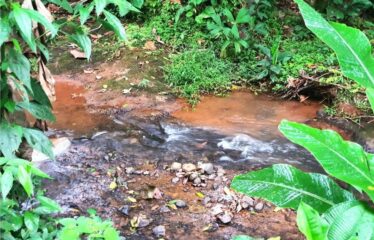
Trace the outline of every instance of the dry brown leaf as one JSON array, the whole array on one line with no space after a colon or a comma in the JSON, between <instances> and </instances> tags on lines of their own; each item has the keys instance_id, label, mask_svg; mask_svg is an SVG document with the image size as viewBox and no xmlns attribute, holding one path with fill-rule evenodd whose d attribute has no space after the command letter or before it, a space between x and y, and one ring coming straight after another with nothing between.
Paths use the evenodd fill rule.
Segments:
<instances>
[{"instance_id":1,"label":"dry brown leaf","mask_svg":"<svg viewBox=\"0 0 374 240\"><path fill-rule=\"evenodd\" d=\"M153 51L157 49L154 42L152 41L147 41L144 46L143 49Z\"/></svg>"},{"instance_id":2,"label":"dry brown leaf","mask_svg":"<svg viewBox=\"0 0 374 240\"><path fill-rule=\"evenodd\" d=\"M75 50L71 50L70 53L75 59L87 59L87 58L84 52L79 51L74 49Z\"/></svg>"},{"instance_id":3,"label":"dry brown leaf","mask_svg":"<svg viewBox=\"0 0 374 240\"><path fill-rule=\"evenodd\" d=\"M51 13L45 6L42 2L41 0L35 0L36 8L37 6L37 11L46 18L49 22L53 22L54 20L54 19Z\"/></svg>"},{"instance_id":4,"label":"dry brown leaf","mask_svg":"<svg viewBox=\"0 0 374 240\"><path fill-rule=\"evenodd\" d=\"M49 69L46 66L40 58L39 59L39 70L38 79L44 91L50 100L52 102L54 102L56 99L55 86L55 80Z\"/></svg>"}]
</instances>

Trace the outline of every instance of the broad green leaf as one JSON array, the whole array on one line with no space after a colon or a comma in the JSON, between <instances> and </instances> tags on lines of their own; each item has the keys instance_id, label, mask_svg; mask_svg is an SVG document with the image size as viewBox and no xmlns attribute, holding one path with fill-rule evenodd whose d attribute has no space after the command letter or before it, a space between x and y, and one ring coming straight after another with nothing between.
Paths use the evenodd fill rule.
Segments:
<instances>
[{"instance_id":1,"label":"broad green leaf","mask_svg":"<svg viewBox=\"0 0 374 240\"><path fill-rule=\"evenodd\" d=\"M45 45L38 41L36 42L37 46L37 47L43 55L47 61L48 62L50 58L48 49Z\"/></svg>"},{"instance_id":2,"label":"broad green leaf","mask_svg":"<svg viewBox=\"0 0 374 240\"><path fill-rule=\"evenodd\" d=\"M251 16L249 10L246 8L241 8L238 13L236 19L236 23L241 24L246 23L250 23L251 21Z\"/></svg>"},{"instance_id":3,"label":"broad green leaf","mask_svg":"<svg viewBox=\"0 0 374 240\"><path fill-rule=\"evenodd\" d=\"M33 52L36 52L36 47L33 34L32 31L32 20L25 10L17 3L13 4L12 5L13 10L12 12L14 21L15 21L22 36L22 37L27 43Z\"/></svg>"},{"instance_id":4,"label":"broad green leaf","mask_svg":"<svg viewBox=\"0 0 374 240\"><path fill-rule=\"evenodd\" d=\"M14 179L13 176L13 174L10 169L5 169L5 171L1 177L0 180L1 188L1 192L3 200L5 200L6 197L9 193L12 188Z\"/></svg>"},{"instance_id":5,"label":"broad green leaf","mask_svg":"<svg viewBox=\"0 0 374 240\"><path fill-rule=\"evenodd\" d=\"M24 215L24 221L25 225L30 232L36 232L38 230L39 226L39 222L40 218L39 215L33 213L29 211L26 211Z\"/></svg>"},{"instance_id":6,"label":"broad green leaf","mask_svg":"<svg viewBox=\"0 0 374 240\"><path fill-rule=\"evenodd\" d=\"M113 227L109 227L105 229L103 234L104 240L119 240L120 238L118 233Z\"/></svg>"},{"instance_id":7,"label":"broad green leaf","mask_svg":"<svg viewBox=\"0 0 374 240\"><path fill-rule=\"evenodd\" d=\"M362 240L366 239L370 240L374 238L374 215L373 210L367 209L364 205L360 204L350 208L337 217L330 227L328 231L328 239L350 240L357 239Z\"/></svg>"},{"instance_id":8,"label":"broad green leaf","mask_svg":"<svg viewBox=\"0 0 374 240\"><path fill-rule=\"evenodd\" d=\"M118 6L120 16L123 17L129 13L131 11L140 13L140 12L134 5L127 1L121 0L113 0L113 3Z\"/></svg>"},{"instance_id":9,"label":"broad green leaf","mask_svg":"<svg viewBox=\"0 0 374 240\"><path fill-rule=\"evenodd\" d=\"M105 10L104 9L104 14L108 23L112 26L113 30L116 34L121 40L126 40L126 33L124 28L122 24L118 18L109 12Z\"/></svg>"},{"instance_id":10,"label":"broad green leaf","mask_svg":"<svg viewBox=\"0 0 374 240\"><path fill-rule=\"evenodd\" d=\"M24 135L24 137L29 145L34 149L35 149L53 159L54 157L53 155L52 144L48 138L44 134L44 133L36 129L25 128L23 129Z\"/></svg>"},{"instance_id":11,"label":"broad green leaf","mask_svg":"<svg viewBox=\"0 0 374 240\"><path fill-rule=\"evenodd\" d=\"M10 36L11 30L10 25L8 19L4 17L3 17L1 18L0 19L0 46L6 41L9 39L9 34Z\"/></svg>"},{"instance_id":12,"label":"broad green leaf","mask_svg":"<svg viewBox=\"0 0 374 240\"><path fill-rule=\"evenodd\" d=\"M249 172L242 175L235 176L230 186L235 190L250 196L259 197L263 198L271 202L280 207L287 207L297 209L301 201L311 206L319 212L324 212L335 204L354 199L354 196L349 192L342 189L332 180L328 177L324 175L313 173L305 173L289 165L281 164L276 164L271 167L256 171Z\"/></svg>"},{"instance_id":13,"label":"broad green leaf","mask_svg":"<svg viewBox=\"0 0 374 240\"><path fill-rule=\"evenodd\" d=\"M11 125L7 123L0 123L0 150L5 157L10 158L14 157L15 153L18 149L21 143L22 139L23 132L22 127L15 125Z\"/></svg>"},{"instance_id":14,"label":"broad green leaf","mask_svg":"<svg viewBox=\"0 0 374 240\"><path fill-rule=\"evenodd\" d=\"M33 102L22 102L17 104L18 107L26 110L31 113L34 117L38 119L51 121L55 121L55 118L50 108L50 107Z\"/></svg>"},{"instance_id":15,"label":"broad green leaf","mask_svg":"<svg viewBox=\"0 0 374 240\"><path fill-rule=\"evenodd\" d=\"M131 3L133 6L139 9L142 8L143 4L144 4L144 0L132 0Z\"/></svg>"},{"instance_id":16,"label":"broad green leaf","mask_svg":"<svg viewBox=\"0 0 374 240\"><path fill-rule=\"evenodd\" d=\"M297 224L300 231L306 236L307 240L321 240L326 239L327 234L328 226L327 222L322 219L317 211L307 204L301 202L298 208L297 213Z\"/></svg>"},{"instance_id":17,"label":"broad green leaf","mask_svg":"<svg viewBox=\"0 0 374 240\"><path fill-rule=\"evenodd\" d=\"M348 201L346 202L345 202L338 204L335 205L326 211L322 216L325 221L330 225L346 211L351 208L353 207L362 204L358 201Z\"/></svg>"},{"instance_id":18,"label":"broad green leaf","mask_svg":"<svg viewBox=\"0 0 374 240\"><path fill-rule=\"evenodd\" d=\"M294 0L298 5L307 27L319 38L335 51L341 67L343 74L347 77L356 81L365 87L374 87L374 59L371 52L371 45L364 33L357 29L349 27L344 24L334 23L327 22L322 16L306 3L302 0Z\"/></svg>"},{"instance_id":19,"label":"broad green leaf","mask_svg":"<svg viewBox=\"0 0 374 240\"><path fill-rule=\"evenodd\" d=\"M226 8L224 10L223 8L223 13L232 24L233 22L234 24L235 20L230 10Z\"/></svg>"},{"instance_id":20,"label":"broad green leaf","mask_svg":"<svg viewBox=\"0 0 374 240\"><path fill-rule=\"evenodd\" d=\"M24 166L20 165L18 168L17 178L19 182L23 187L28 196L34 195L33 194L33 185L31 177L31 175L26 169Z\"/></svg>"},{"instance_id":21,"label":"broad green leaf","mask_svg":"<svg viewBox=\"0 0 374 240\"><path fill-rule=\"evenodd\" d=\"M33 210L39 214L47 214L56 213L62 210L58 203L51 199L43 196L38 196L37 199L39 200L40 204L40 206Z\"/></svg>"},{"instance_id":22,"label":"broad green leaf","mask_svg":"<svg viewBox=\"0 0 374 240\"><path fill-rule=\"evenodd\" d=\"M367 88L366 91L367 96L373 112L374 112L374 87L372 88Z\"/></svg>"},{"instance_id":23,"label":"broad green leaf","mask_svg":"<svg viewBox=\"0 0 374 240\"><path fill-rule=\"evenodd\" d=\"M312 154L321 165L327 173L343 181L360 188L367 193L372 200L374 200L374 178L373 174L370 170L368 159L373 157L372 154L366 153L360 145L355 143L343 140L339 134L331 130L321 130L313 128L303 124L283 120L279 127L280 131L291 141L302 146L312 153Z\"/></svg>"},{"instance_id":24,"label":"broad green leaf","mask_svg":"<svg viewBox=\"0 0 374 240\"><path fill-rule=\"evenodd\" d=\"M52 106L52 105L48 97L44 91L41 85L36 79L32 78L31 79L31 83L32 91L33 92L29 91L29 95L31 96L33 100L43 105L47 106L51 108Z\"/></svg>"},{"instance_id":25,"label":"broad green leaf","mask_svg":"<svg viewBox=\"0 0 374 240\"><path fill-rule=\"evenodd\" d=\"M79 9L79 16L81 25L84 25L85 23L89 18L92 11L93 11L94 5L90 5L86 7L82 6Z\"/></svg>"},{"instance_id":26,"label":"broad green leaf","mask_svg":"<svg viewBox=\"0 0 374 240\"><path fill-rule=\"evenodd\" d=\"M30 18L36 22L37 22L44 26L44 28L50 32L52 36L53 37L57 35L58 30L50 21L37 11L29 9L23 9L23 10Z\"/></svg>"},{"instance_id":27,"label":"broad green leaf","mask_svg":"<svg viewBox=\"0 0 374 240\"><path fill-rule=\"evenodd\" d=\"M97 16L101 15L101 14L104 10L108 3L108 1L106 0L94 0L95 5L96 9L96 12Z\"/></svg>"},{"instance_id":28,"label":"broad green leaf","mask_svg":"<svg viewBox=\"0 0 374 240\"><path fill-rule=\"evenodd\" d=\"M9 66L10 70L14 73L18 80L22 82L29 90L32 90L31 85L30 75L30 71L31 69L29 60L20 52L16 51L12 48L9 51L8 56Z\"/></svg>"},{"instance_id":29,"label":"broad green leaf","mask_svg":"<svg viewBox=\"0 0 374 240\"><path fill-rule=\"evenodd\" d=\"M87 59L89 60L91 56L92 46L92 44L90 38L86 35L82 33L78 33L70 36L71 40L75 42L84 52Z\"/></svg>"}]
</instances>

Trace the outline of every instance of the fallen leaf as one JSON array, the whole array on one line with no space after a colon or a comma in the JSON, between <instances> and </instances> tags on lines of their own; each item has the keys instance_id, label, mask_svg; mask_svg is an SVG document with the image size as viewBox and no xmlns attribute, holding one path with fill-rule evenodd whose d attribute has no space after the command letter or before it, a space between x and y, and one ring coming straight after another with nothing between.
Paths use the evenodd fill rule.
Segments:
<instances>
[{"instance_id":1,"label":"fallen leaf","mask_svg":"<svg viewBox=\"0 0 374 240\"><path fill-rule=\"evenodd\" d=\"M153 51L157 49L157 47L156 47L154 42L152 41L146 41L145 45L144 45L143 49Z\"/></svg>"},{"instance_id":2,"label":"fallen leaf","mask_svg":"<svg viewBox=\"0 0 374 240\"><path fill-rule=\"evenodd\" d=\"M204 198L205 196L203 193L199 192L198 193L197 191L196 196L200 198Z\"/></svg>"},{"instance_id":3,"label":"fallen leaf","mask_svg":"<svg viewBox=\"0 0 374 240\"><path fill-rule=\"evenodd\" d=\"M110 183L109 187L112 191L113 190L117 188L117 183L114 181Z\"/></svg>"},{"instance_id":4,"label":"fallen leaf","mask_svg":"<svg viewBox=\"0 0 374 240\"><path fill-rule=\"evenodd\" d=\"M128 198L127 196L127 201L134 203L135 203L138 201L134 198L129 196Z\"/></svg>"},{"instance_id":5,"label":"fallen leaf","mask_svg":"<svg viewBox=\"0 0 374 240\"><path fill-rule=\"evenodd\" d=\"M74 50L70 50L70 54L76 59L87 59L87 58L84 52L79 51L75 49Z\"/></svg>"}]
</instances>

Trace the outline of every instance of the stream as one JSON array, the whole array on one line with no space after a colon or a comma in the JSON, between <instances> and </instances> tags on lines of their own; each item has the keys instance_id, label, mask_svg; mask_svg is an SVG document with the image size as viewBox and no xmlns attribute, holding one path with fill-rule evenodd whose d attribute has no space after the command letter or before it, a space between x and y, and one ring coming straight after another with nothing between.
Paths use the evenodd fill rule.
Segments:
<instances>
[{"instance_id":1,"label":"stream","mask_svg":"<svg viewBox=\"0 0 374 240\"><path fill-rule=\"evenodd\" d=\"M306 171L322 172L321 168L307 151L291 143L280 134L277 128L282 118L324 128L333 126L316 120L318 110L323 106L319 102L309 101L302 102L285 101L243 90L234 91L225 97L204 96L195 108L191 108L184 100L176 98L157 78L153 82L157 89L123 91L123 86L134 86L160 63L150 61L147 67L132 66L136 61L146 62L147 56L140 54L110 63L88 66L91 71L79 69L74 72L55 71L57 101L53 104L57 121L51 124L47 134L52 140L67 139L71 142L70 147L57 157L56 161L42 161L38 166L54 178L44 183L48 195L59 202L63 209L62 215L71 216L85 214L88 208L95 208L101 217L111 219L126 239L158 239L154 229L161 226L166 230L165 239L228 239L237 234L248 234L261 238L280 237L284 239L303 239L295 224L295 212L286 209L278 210L272 205L259 199L249 198L229 190L230 179L238 174L280 163L290 164ZM199 166L203 164L213 165L211 173L205 173L201 170L191 170L198 175L199 181L192 179L187 170L172 168L177 163ZM184 206L172 207L170 201L182 200ZM353 137L338 129L346 138ZM119 84L122 89L115 89Z\"/></svg>"}]
</instances>

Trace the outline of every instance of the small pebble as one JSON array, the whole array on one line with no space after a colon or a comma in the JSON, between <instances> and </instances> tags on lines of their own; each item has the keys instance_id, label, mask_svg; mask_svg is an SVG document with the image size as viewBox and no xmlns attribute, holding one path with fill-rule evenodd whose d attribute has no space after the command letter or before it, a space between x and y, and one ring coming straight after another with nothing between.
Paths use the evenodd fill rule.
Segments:
<instances>
[{"instance_id":1,"label":"small pebble","mask_svg":"<svg viewBox=\"0 0 374 240\"><path fill-rule=\"evenodd\" d=\"M178 177L174 177L172 180L172 183L176 184L177 183L178 183L180 179Z\"/></svg>"},{"instance_id":2,"label":"small pebble","mask_svg":"<svg viewBox=\"0 0 374 240\"><path fill-rule=\"evenodd\" d=\"M256 211L260 211L263 210L264 206L265 205L261 202L260 202L256 204L254 208Z\"/></svg>"},{"instance_id":3,"label":"small pebble","mask_svg":"<svg viewBox=\"0 0 374 240\"><path fill-rule=\"evenodd\" d=\"M161 207L160 208L160 212L163 213L167 213L171 211L167 206L163 206Z\"/></svg>"},{"instance_id":4,"label":"small pebble","mask_svg":"<svg viewBox=\"0 0 374 240\"><path fill-rule=\"evenodd\" d=\"M227 224L231 222L232 218L231 215L226 212L222 215L218 215L217 217L223 224Z\"/></svg>"},{"instance_id":5,"label":"small pebble","mask_svg":"<svg viewBox=\"0 0 374 240\"><path fill-rule=\"evenodd\" d=\"M153 234L157 237L161 237L165 236L166 232L165 226L160 225L153 228Z\"/></svg>"},{"instance_id":6,"label":"small pebble","mask_svg":"<svg viewBox=\"0 0 374 240\"><path fill-rule=\"evenodd\" d=\"M170 168L171 171L177 171L182 168L182 164L177 162L173 162Z\"/></svg>"},{"instance_id":7,"label":"small pebble","mask_svg":"<svg viewBox=\"0 0 374 240\"><path fill-rule=\"evenodd\" d=\"M119 209L121 213L127 216L129 216L129 212L130 206L129 205L125 205L123 206Z\"/></svg>"},{"instance_id":8,"label":"small pebble","mask_svg":"<svg viewBox=\"0 0 374 240\"><path fill-rule=\"evenodd\" d=\"M176 200L175 205L179 208L185 208L187 205L185 201L181 200Z\"/></svg>"},{"instance_id":9,"label":"small pebble","mask_svg":"<svg viewBox=\"0 0 374 240\"><path fill-rule=\"evenodd\" d=\"M192 172L196 170L197 168L195 164L189 163L185 163L187 164L183 164L182 167L183 171L188 172Z\"/></svg>"}]
</instances>

